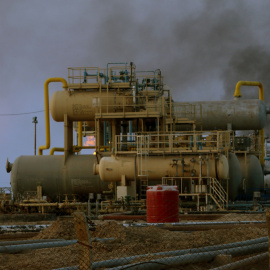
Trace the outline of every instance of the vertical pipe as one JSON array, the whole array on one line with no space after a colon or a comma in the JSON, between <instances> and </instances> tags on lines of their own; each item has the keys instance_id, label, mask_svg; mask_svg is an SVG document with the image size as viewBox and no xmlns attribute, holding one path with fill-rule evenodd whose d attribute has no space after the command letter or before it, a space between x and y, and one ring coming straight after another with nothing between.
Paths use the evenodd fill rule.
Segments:
<instances>
[{"instance_id":1,"label":"vertical pipe","mask_svg":"<svg viewBox=\"0 0 270 270\"><path fill-rule=\"evenodd\" d=\"M63 78L58 77L54 78L50 78L45 81L44 86L44 94L45 112L45 118L46 136L46 144L42 146L39 147L39 155L41 155L43 154L43 150L49 149L50 147L50 125L49 106L49 83L54 82L62 82L63 86L61 86L65 89L67 89L67 81Z\"/></svg>"},{"instance_id":2,"label":"vertical pipe","mask_svg":"<svg viewBox=\"0 0 270 270\"><path fill-rule=\"evenodd\" d=\"M199 179L199 183L201 189L202 187L202 156L199 156L200 171Z\"/></svg>"},{"instance_id":3,"label":"vertical pipe","mask_svg":"<svg viewBox=\"0 0 270 270\"><path fill-rule=\"evenodd\" d=\"M82 121L79 121L78 124L78 146L81 147L82 145Z\"/></svg>"},{"instance_id":4,"label":"vertical pipe","mask_svg":"<svg viewBox=\"0 0 270 270\"><path fill-rule=\"evenodd\" d=\"M129 140L127 141L132 141L132 122L130 119L129 124Z\"/></svg>"},{"instance_id":5,"label":"vertical pipe","mask_svg":"<svg viewBox=\"0 0 270 270\"><path fill-rule=\"evenodd\" d=\"M193 146L193 135L190 135L190 150L192 150Z\"/></svg>"},{"instance_id":6,"label":"vertical pipe","mask_svg":"<svg viewBox=\"0 0 270 270\"><path fill-rule=\"evenodd\" d=\"M35 127L35 132L34 137L35 135L34 142L34 155L36 155L36 122L34 123Z\"/></svg>"},{"instance_id":7,"label":"vertical pipe","mask_svg":"<svg viewBox=\"0 0 270 270\"><path fill-rule=\"evenodd\" d=\"M91 207L90 198L90 194L89 192L88 201L88 217L90 217L91 211Z\"/></svg>"},{"instance_id":8,"label":"vertical pipe","mask_svg":"<svg viewBox=\"0 0 270 270\"><path fill-rule=\"evenodd\" d=\"M67 114L65 114L64 117L64 151L65 161L67 160L68 156L72 154L73 152L73 122L69 119Z\"/></svg>"},{"instance_id":9,"label":"vertical pipe","mask_svg":"<svg viewBox=\"0 0 270 270\"><path fill-rule=\"evenodd\" d=\"M104 121L104 132L103 130L104 134L104 139L102 140L104 140L103 144L105 145L103 146L107 146L107 121ZM107 147L104 147L104 151L105 153L107 149L105 148Z\"/></svg>"},{"instance_id":10,"label":"vertical pipe","mask_svg":"<svg viewBox=\"0 0 270 270\"><path fill-rule=\"evenodd\" d=\"M97 198L96 203L96 216L98 216L99 203Z\"/></svg>"}]
</instances>

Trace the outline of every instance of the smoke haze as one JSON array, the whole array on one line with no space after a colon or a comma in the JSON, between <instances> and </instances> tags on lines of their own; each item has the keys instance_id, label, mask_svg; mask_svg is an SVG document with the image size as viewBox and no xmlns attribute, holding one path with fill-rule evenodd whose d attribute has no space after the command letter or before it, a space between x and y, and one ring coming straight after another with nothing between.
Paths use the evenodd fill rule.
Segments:
<instances>
[{"instance_id":1,"label":"smoke haze","mask_svg":"<svg viewBox=\"0 0 270 270\"><path fill-rule=\"evenodd\" d=\"M0 76L1 84L0 115L16 113L38 111L44 109L43 86L45 80L50 77L67 77L67 67L78 66L92 66L105 67L107 62L134 62L139 70L161 70L165 82L171 89L174 101L187 101L232 99L237 80L259 80L265 85L265 99L269 106L269 94L270 81L268 74L270 59L270 17L270 2L245 0L232 1L198 0L189 1L179 0L138 0L134 1L120 0L109 1L91 0L49 0L45 1L27 0L1 0L0 5L0 43L1 47L0 57L1 69ZM34 127L32 123L32 116L38 116L37 135L37 145L43 145L45 141L44 113L35 113L30 115L12 116L0 116L1 129L0 186L9 186L9 176L4 169L7 156L12 163L19 155L32 155L34 151ZM51 121L51 146L63 147L63 124ZM259 91L242 89L243 98L248 97L249 92L257 98ZM61 84L51 84L50 93L61 88Z\"/></svg>"}]
</instances>

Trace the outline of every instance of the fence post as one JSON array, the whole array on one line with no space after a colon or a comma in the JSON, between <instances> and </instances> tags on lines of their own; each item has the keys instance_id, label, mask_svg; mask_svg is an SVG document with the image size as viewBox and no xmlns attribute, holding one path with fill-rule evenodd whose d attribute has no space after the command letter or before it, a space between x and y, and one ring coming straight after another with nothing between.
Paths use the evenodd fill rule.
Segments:
<instances>
[{"instance_id":1,"label":"fence post","mask_svg":"<svg viewBox=\"0 0 270 270\"><path fill-rule=\"evenodd\" d=\"M89 230L87 221L84 213L82 212L75 212L74 214L73 212L74 220L74 224L78 240L78 242L80 245L79 267L80 270L87 270L92 269L91 265L91 247Z\"/></svg>"}]
</instances>

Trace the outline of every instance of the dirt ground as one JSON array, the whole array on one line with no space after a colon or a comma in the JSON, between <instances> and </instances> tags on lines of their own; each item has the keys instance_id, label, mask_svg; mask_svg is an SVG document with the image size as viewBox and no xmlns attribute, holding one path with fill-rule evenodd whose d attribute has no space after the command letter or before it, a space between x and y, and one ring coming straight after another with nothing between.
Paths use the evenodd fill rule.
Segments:
<instances>
[{"instance_id":1,"label":"dirt ground","mask_svg":"<svg viewBox=\"0 0 270 270\"><path fill-rule=\"evenodd\" d=\"M254 226L249 226L242 227L239 225L229 229L221 229L201 231L194 231L190 232L186 231L171 231L152 226L148 227L125 227L120 223L113 221L105 221L97 225L94 231L90 232L92 238L115 238L105 242L100 242L96 240L92 241L92 261L99 261L136 255L141 254L148 254L147 259L155 259L154 253L165 251L188 249L200 247L230 243L268 236L267 228L263 228ZM75 265L78 265L81 245L75 244L67 247L53 248L47 248L36 250L30 250L17 254L0 254L0 269L53 269ZM34 239L77 239L77 237L72 219L59 219L53 223L50 227L39 233ZM228 214L215 221L265 220L265 214L249 215ZM190 269L198 270L211 269L216 265L212 262L207 263L183 266L173 269ZM246 270L260 270L269 269L267 260L254 264L244 268ZM131 261L131 263L140 262L141 258ZM239 258L233 258L234 261Z\"/></svg>"}]
</instances>

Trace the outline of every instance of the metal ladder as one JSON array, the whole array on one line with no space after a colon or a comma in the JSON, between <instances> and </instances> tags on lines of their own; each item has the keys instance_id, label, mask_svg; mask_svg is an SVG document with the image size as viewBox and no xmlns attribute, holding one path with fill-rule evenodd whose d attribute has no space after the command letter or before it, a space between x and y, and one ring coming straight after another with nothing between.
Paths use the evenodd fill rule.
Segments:
<instances>
[{"instance_id":1,"label":"metal ladder","mask_svg":"<svg viewBox=\"0 0 270 270\"><path fill-rule=\"evenodd\" d=\"M148 183L148 166L149 146L149 136L147 135L138 135L137 138L137 143L138 171L138 175L140 183L140 196L141 200L146 198L146 194Z\"/></svg>"},{"instance_id":2,"label":"metal ladder","mask_svg":"<svg viewBox=\"0 0 270 270\"><path fill-rule=\"evenodd\" d=\"M227 202L227 193L223 187L222 186L220 182L215 178L210 178L210 194L211 198L212 198L219 208L220 210L224 210Z\"/></svg>"}]
</instances>

